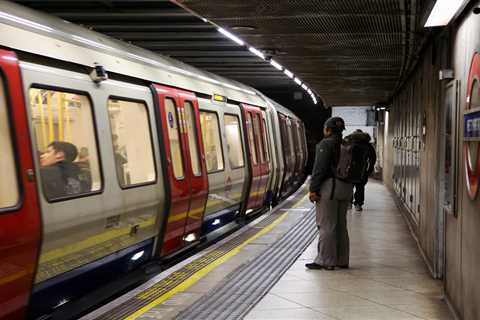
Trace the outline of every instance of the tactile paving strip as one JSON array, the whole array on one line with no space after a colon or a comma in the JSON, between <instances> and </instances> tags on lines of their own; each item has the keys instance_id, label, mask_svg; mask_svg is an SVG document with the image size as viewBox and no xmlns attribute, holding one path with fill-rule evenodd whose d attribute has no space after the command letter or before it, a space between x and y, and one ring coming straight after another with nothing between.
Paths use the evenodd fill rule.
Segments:
<instances>
[{"instance_id":1,"label":"tactile paving strip","mask_svg":"<svg viewBox=\"0 0 480 320\"><path fill-rule=\"evenodd\" d=\"M146 306L175 288L185 281L197 272L228 253L250 238L261 232L263 228L267 227L271 224L284 213L279 209L287 207L300 199L305 195L301 192L298 192L269 216L245 232L214 250L188 264L144 291L134 296L128 300L105 313L95 318L99 320L112 320L125 319L140 309Z\"/></svg>"},{"instance_id":2,"label":"tactile paving strip","mask_svg":"<svg viewBox=\"0 0 480 320\"><path fill-rule=\"evenodd\" d=\"M254 260L235 272L192 305L177 316L176 320L242 319L255 304L260 300L288 269L316 236L315 215L311 209L307 212L297 224L276 243Z\"/></svg>"}]
</instances>

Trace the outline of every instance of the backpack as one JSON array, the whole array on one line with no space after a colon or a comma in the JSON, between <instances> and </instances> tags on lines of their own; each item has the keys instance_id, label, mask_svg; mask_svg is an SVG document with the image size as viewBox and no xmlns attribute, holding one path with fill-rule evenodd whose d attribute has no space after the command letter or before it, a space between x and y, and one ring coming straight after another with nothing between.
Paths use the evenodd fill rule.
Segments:
<instances>
[{"instance_id":1,"label":"backpack","mask_svg":"<svg viewBox=\"0 0 480 320\"><path fill-rule=\"evenodd\" d=\"M359 141L352 140L348 139L349 140L342 140L340 147L340 151L337 166L335 170L335 177L342 181L355 184L358 183L363 183L367 178L367 170L369 165L368 154L368 145Z\"/></svg>"}]
</instances>

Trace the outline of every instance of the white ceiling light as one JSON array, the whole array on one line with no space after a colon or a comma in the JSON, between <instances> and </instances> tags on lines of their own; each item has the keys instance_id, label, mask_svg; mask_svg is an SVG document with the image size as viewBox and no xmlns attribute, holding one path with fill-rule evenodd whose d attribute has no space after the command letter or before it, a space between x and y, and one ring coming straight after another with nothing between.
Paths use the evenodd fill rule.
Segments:
<instances>
[{"instance_id":1,"label":"white ceiling light","mask_svg":"<svg viewBox=\"0 0 480 320\"><path fill-rule=\"evenodd\" d=\"M249 47L249 51L261 58L265 60L265 55L261 52L255 48L253 47Z\"/></svg>"},{"instance_id":2,"label":"white ceiling light","mask_svg":"<svg viewBox=\"0 0 480 320\"><path fill-rule=\"evenodd\" d=\"M285 69L284 72L288 77L293 78L294 76L294 74L287 69Z\"/></svg>"},{"instance_id":3,"label":"white ceiling light","mask_svg":"<svg viewBox=\"0 0 480 320\"><path fill-rule=\"evenodd\" d=\"M308 87L304 84L302 84L301 86L306 92L308 89Z\"/></svg>"},{"instance_id":4,"label":"white ceiling light","mask_svg":"<svg viewBox=\"0 0 480 320\"><path fill-rule=\"evenodd\" d=\"M206 18L202 17L201 16L202 21L205 21L203 22L208 23L208 20Z\"/></svg>"},{"instance_id":5,"label":"white ceiling light","mask_svg":"<svg viewBox=\"0 0 480 320\"><path fill-rule=\"evenodd\" d=\"M437 0L426 22L425 27L445 26L449 23L452 18L456 15L458 11L467 0Z\"/></svg>"},{"instance_id":6,"label":"white ceiling light","mask_svg":"<svg viewBox=\"0 0 480 320\"><path fill-rule=\"evenodd\" d=\"M224 35L238 44L238 45L243 46L244 44L244 42L239 38L226 30L222 28L218 28L217 30Z\"/></svg>"},{"instance_id":7,"label":"white ceiling light","mask_svg":"<svg viewBox=\"0 0 480 320\"><path fill-rule=\"evenodd\" d=\"M283 68L280 64L275 61L276 60L271 59L270 62L270 64L276 68L276 69L281 71Z\"/></svg>"},{"instance_id":8,"label":"white ceiling light","mask_svg":"<svg viewBox=\"0 0 480 320\"><path fill-rule=\"evenodd\" d=\"M302 83L300 79L296 77L294 78L294 82L298 84L300 87Z\"/></svg>"}]
</instances>

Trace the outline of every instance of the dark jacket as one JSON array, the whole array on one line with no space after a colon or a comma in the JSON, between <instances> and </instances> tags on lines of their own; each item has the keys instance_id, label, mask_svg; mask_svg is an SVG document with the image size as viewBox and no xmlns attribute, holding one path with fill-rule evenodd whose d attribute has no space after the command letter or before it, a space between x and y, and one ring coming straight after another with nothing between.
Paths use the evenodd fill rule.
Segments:
<instances>
[{"instance_id":1,"label":"dark jacket","mask_svg":"<svg viewBox=\"0 0 480 320\"><path fill-rule=\"evenodd\" d=\"M338 162L338 160L342 139L341 135L334 134L320 141L316 146L315 159L311 178L310 187L310 192L319 192L322 184L328 179L334 177L334 170Z\"/></svg>"},{"instance_id":2,"label":"dark jacket","mask_svg":"<svg viewBox=\"0 0 480 320\"><path fill-rule=\"evenodd\" d=\"M374 147L370 143L371 138L369 134L364 132L355 132L345 137L345 140L350 140L355 141L362 144L366 146L368 154L368 162L369 164L367 170L367 179L368 181L368 176L372 174L374 170L374 168L376 161L376 151Z\"/></svg>"},{"instance_id":3,"label":"dark jacket","mask_svg":"<svg viewBox=\"0 0 480 320\"><path fill-rule=\"evenodd\" d=\"M53 165L41 168L41 176L43 189L46 196L49 200L76 194L83 192L80 177L81 170L76 164L63 161Z\"/></svg>"}]
</instances>

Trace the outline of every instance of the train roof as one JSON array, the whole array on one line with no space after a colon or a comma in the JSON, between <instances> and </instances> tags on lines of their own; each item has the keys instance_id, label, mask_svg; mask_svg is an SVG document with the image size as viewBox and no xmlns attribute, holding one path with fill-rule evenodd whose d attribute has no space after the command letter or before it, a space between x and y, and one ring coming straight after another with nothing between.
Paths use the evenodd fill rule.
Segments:
<instances>
[{"instance_id":1,"label":"train roof","mask_svg":"<svg viewBox=\"0 0 480 320\"><path fill-rule=\"evenodd\" d=\"M301 121L292 111L281 105L272 99L260 93L271 107L277 111L294 119Z\"/></svg>"},{"instance_id":2,"label":"train roof","mask_svg":"<svg viewBox=\"0 0 480 320\"><path fill-rule=\"evenodd\" d=\"M219 94L234 100L259 106L266 107L266 102L253 88L238 82L196 68L178 61L92 31L64 20L12 3L0 0L0 45L22 51L90 67L100 63L107 71L181 88L210 95Z\"/></svg>"}]
</instances>

